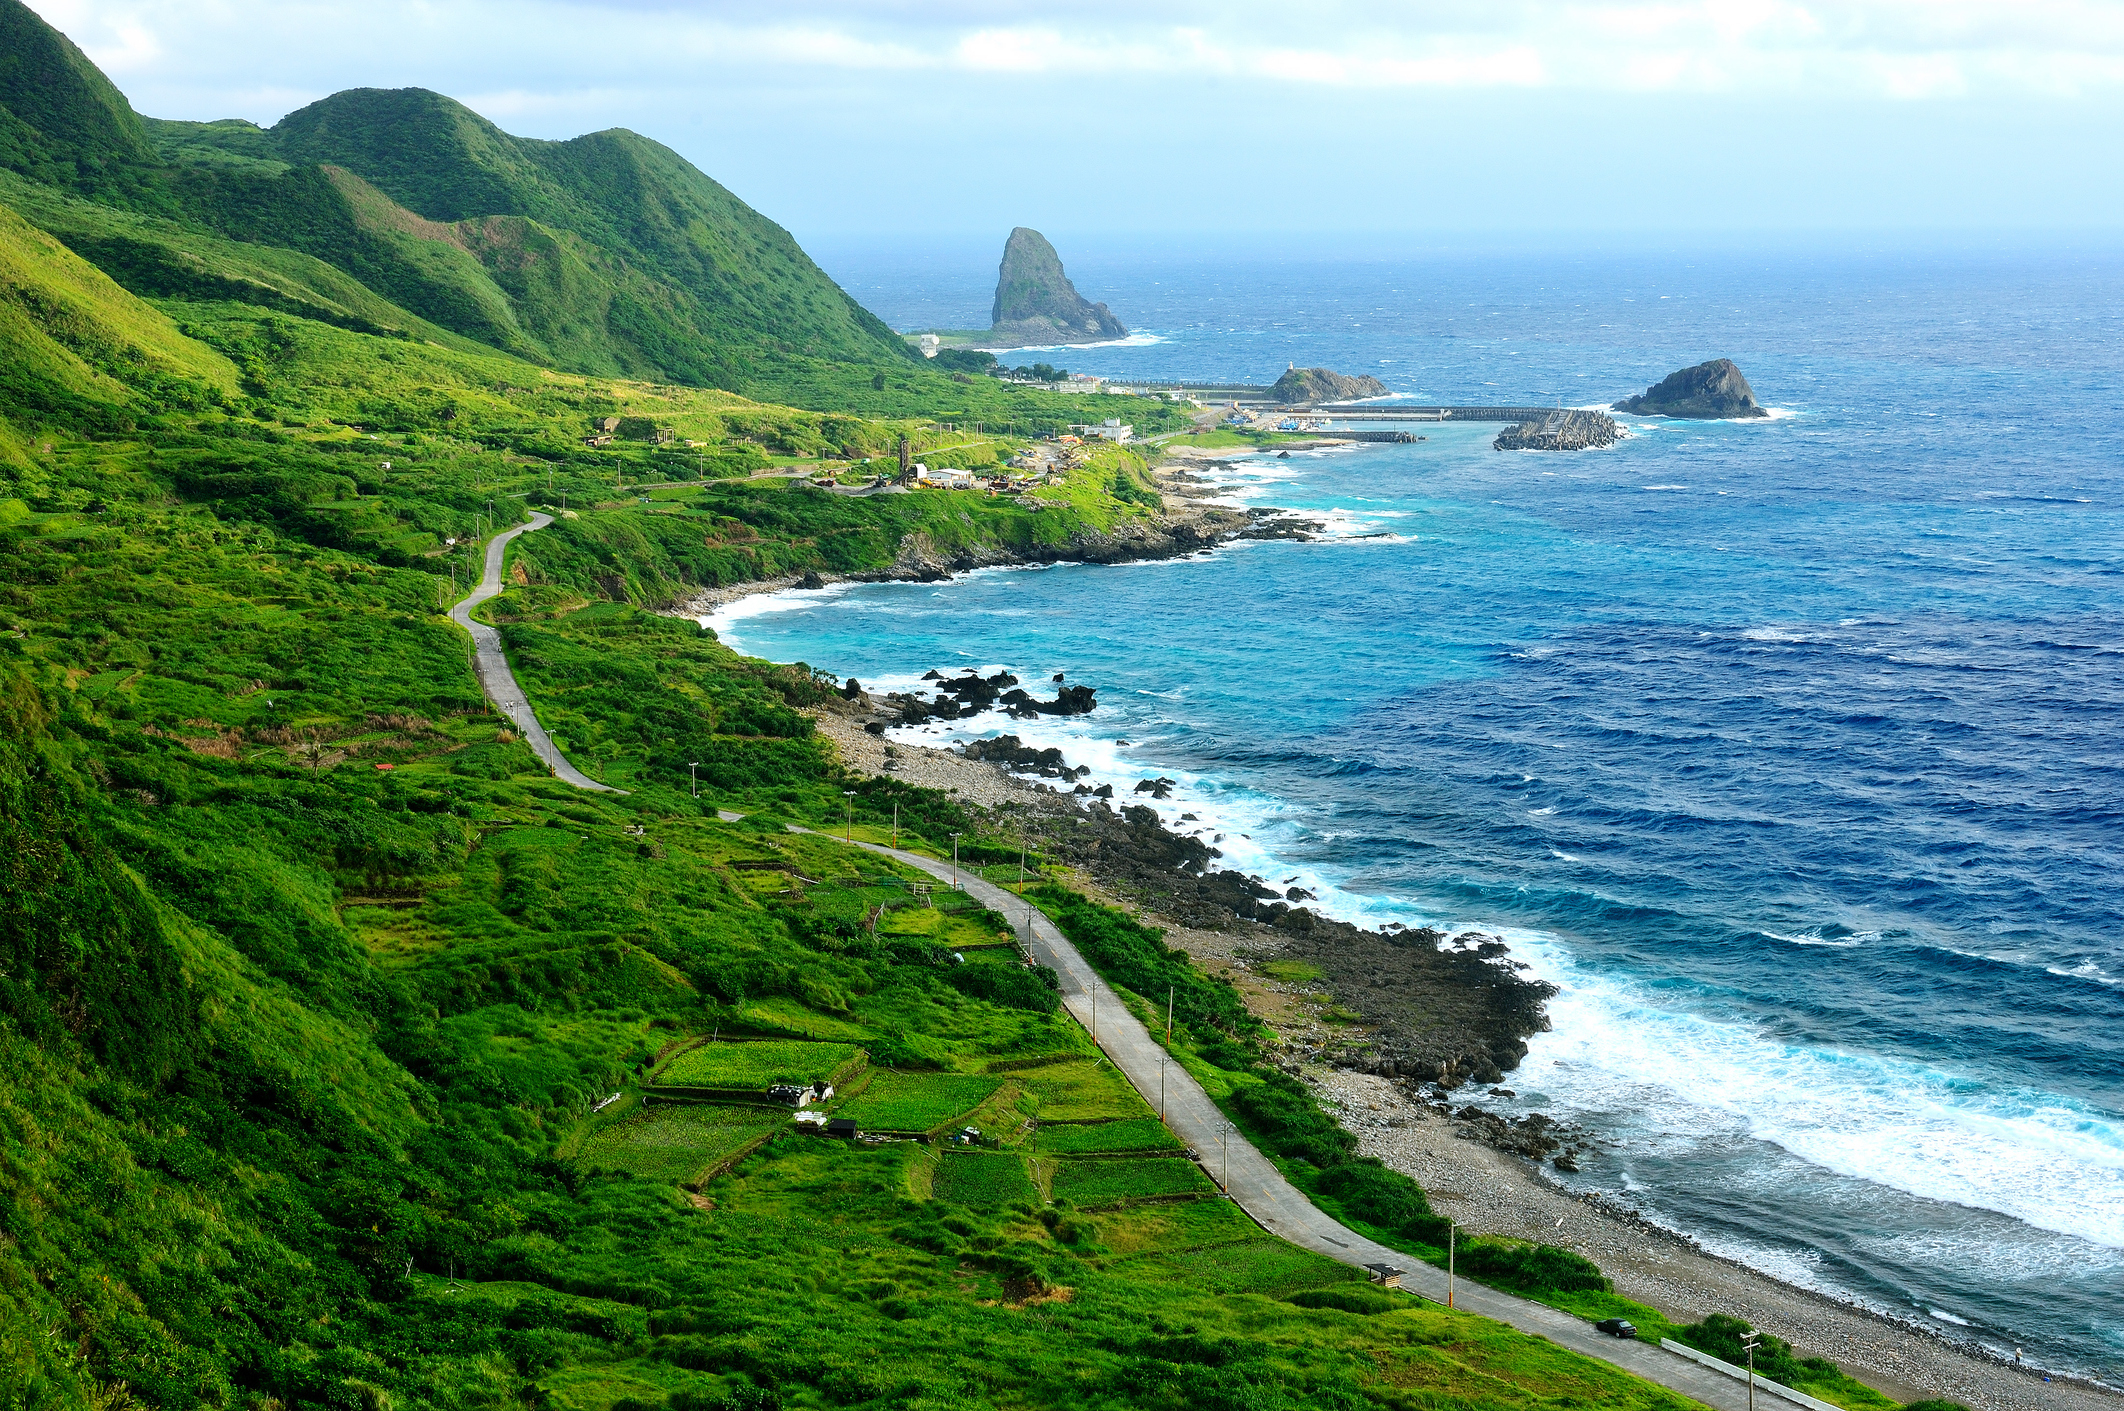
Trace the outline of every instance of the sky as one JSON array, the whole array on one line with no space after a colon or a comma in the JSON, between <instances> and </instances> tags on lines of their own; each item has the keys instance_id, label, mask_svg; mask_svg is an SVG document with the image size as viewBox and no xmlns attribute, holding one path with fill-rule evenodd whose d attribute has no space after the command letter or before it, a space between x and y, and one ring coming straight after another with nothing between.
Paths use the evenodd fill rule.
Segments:
<instances>
[{"instance_id":1,"label":"sky","mask_svg":"<svg viewBox=\"0 0 2124 1411\"><path fill-rule=\"evenodd\" d=\"M1844 3L1502 0L1388 4L1314 0L1088 0L1035 6L1019 0L788 0L775 4L446 0L28 0L89 53L144 114L175 119L245 118L263 124L341 88L421 86L452 94L514 134L552 139L622 125L668 144L814 248L999 244L1010 225L1032 224L1061 241L1148 245L1177 239L1395 255L1509 243L1532 247L1662 240L1930 243L2064 240L2113 247L2124 232L2124 0L1854 0Z\"/></svg>"}]
</instances>

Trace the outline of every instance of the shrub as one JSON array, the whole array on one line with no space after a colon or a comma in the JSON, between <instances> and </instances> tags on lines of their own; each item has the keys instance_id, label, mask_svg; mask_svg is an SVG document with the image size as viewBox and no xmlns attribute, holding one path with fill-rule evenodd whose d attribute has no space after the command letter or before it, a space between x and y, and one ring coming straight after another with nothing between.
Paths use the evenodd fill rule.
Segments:
<instances>
[{"instance_id":1,"label":"shrub","mask_svg":"<svg viewBox=\"0 0 2124 1411\"><path fill-rule=\"evenodd\" d=\"M1456 1267L1489 1283L1523 1292L1611 1291L1611 1285L1596 1265L1574 1253L1553 1246L1479 1241L1460 1248Z\"/></svg>"},{"instance_id":2,"label":"shrub","mask_svg":"<svg viewBox=\"0 0 2124 1411\"><path fill-rule=\"evenodd\" d=\"M1395 1231L1416 1242L1442 1246L1447 1240L1448 1221L1432 1212L1422 1188L1408 1177L1370 1158L1361 1158L1327 1169L1316 1182L1316 1191L1337 1201L1348 1215L1387 1230Z\"/></svg>"},{"instance_id":3,"label":"shrub","mask_svg":"<svg viewBox=\"0 0 2124 1411\"><path fill-rule=\"evenodd\" d=\"M946 973L946 981L962 993L1005 1007L1046 1014L1055 1012L1060 1007L1059 978L1054 970L1046 966L1029 967L984 962L959 966Z\"/></svg>"},{"instance_id":4,"label":"shrub","mask_svg":"<svg viewBox=\"0 0 2124 1411\"><path fill-rule=\"evenodd\" d=\"M1353 1283L1303 1291L1289 1296L1286 1301L1307 1309L1332 1309L1368 1316L1392 1312L1409 1306L1407 1302L1383 1289L1366 1284Z\"/></svg>"}]
</instances>

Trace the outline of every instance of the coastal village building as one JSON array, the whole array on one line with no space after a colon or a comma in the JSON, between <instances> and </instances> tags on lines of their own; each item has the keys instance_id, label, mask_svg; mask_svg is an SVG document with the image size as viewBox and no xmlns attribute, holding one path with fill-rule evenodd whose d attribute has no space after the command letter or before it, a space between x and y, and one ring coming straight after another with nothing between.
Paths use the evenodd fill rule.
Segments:
<instances>
[{"instance_id":1,"label":"coastal village building","mask_svg":"<svg viewBox=\"0 0 2124 1411\"><path fill-rule=\"evenodd\" d=\"M1117 418L1109 418L1096 425L1071 426L1072 432L1081 432L1084 436L1101 439L1118 444L1130 440L1133 435L1134 425L1122 422Z\"/></svg>"}]
</instances>

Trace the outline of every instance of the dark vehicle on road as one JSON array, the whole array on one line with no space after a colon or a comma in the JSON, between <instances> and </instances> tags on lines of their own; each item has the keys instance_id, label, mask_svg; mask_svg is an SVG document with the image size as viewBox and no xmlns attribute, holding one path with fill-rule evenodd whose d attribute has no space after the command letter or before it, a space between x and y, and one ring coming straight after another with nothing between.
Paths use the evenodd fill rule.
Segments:
<instances>
[{"instance_id":1,"label":"dark vehicle on road","mask_svg":"<svg viewBox=\"0 0 2124 1411\"><path fill-rule=\"evenodd\" d=\"M1611 1336L1624 1339L1635 1339L1638 1332L1631 1322L1621 1318L1608 1318L1595 1323L1596 1329Z\"/></svg>"}]
</instances>

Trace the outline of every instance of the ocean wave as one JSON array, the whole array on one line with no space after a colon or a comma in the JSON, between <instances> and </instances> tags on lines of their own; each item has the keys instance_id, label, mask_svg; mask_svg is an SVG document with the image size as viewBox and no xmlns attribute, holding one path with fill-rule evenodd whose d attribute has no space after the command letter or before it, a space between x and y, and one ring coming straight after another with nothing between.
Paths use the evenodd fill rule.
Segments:
<instances>
[{"instance_id":1,"label":"ocean wave","mask_svg":"<svg viewBox=\"0 0 2124 1411\"><path fill-rule=\"evenodd\" d=\"M1672 1008L1656 982L1584 967L1565 944L1540 932L1507 931L1506 938L1539 976L1562 986L1550 1006L1553 1030L1532 1039L1522 1090L1540 1086L1542 1099L1580 1114L1625 1113L1655 1141L1685 1145L1712 1139L1714 1130L1775 1146L1811 1166L1932 1201L1997 1212L2033 1227L2124 1250L2124 1120L2078 1101L1890 1055L1816 1048L1784 1039L1760 1025Z\"/></svg>"},{"instance_id":2,"label":"ocean wave","mask_svg":"<svg viewBox=\"0 0 2124 1411\"><path fill-rule=\"evenodd\" d=\"M1765 930L1761 934L1788 944L1846 949L1856 948L1881 939L1881 933L1874 931L1855 932L1847 935L1832 937L1806 933L1788 935Z\"/></svg>"},{"instance_id":3,"label":"ocean wave","mask_svg":"<svg viewBox=\"0 0 2124 1411\"><path fill-rule=\"evenodd\" d=\"M2047 968L2048 973L2064 978L2085 979L2106 985L2124 985L2124 977L2112 975L2093 960L2084 960L2080 964L2068 967L2052 966Z\"/></svg>"}]
</instances>

